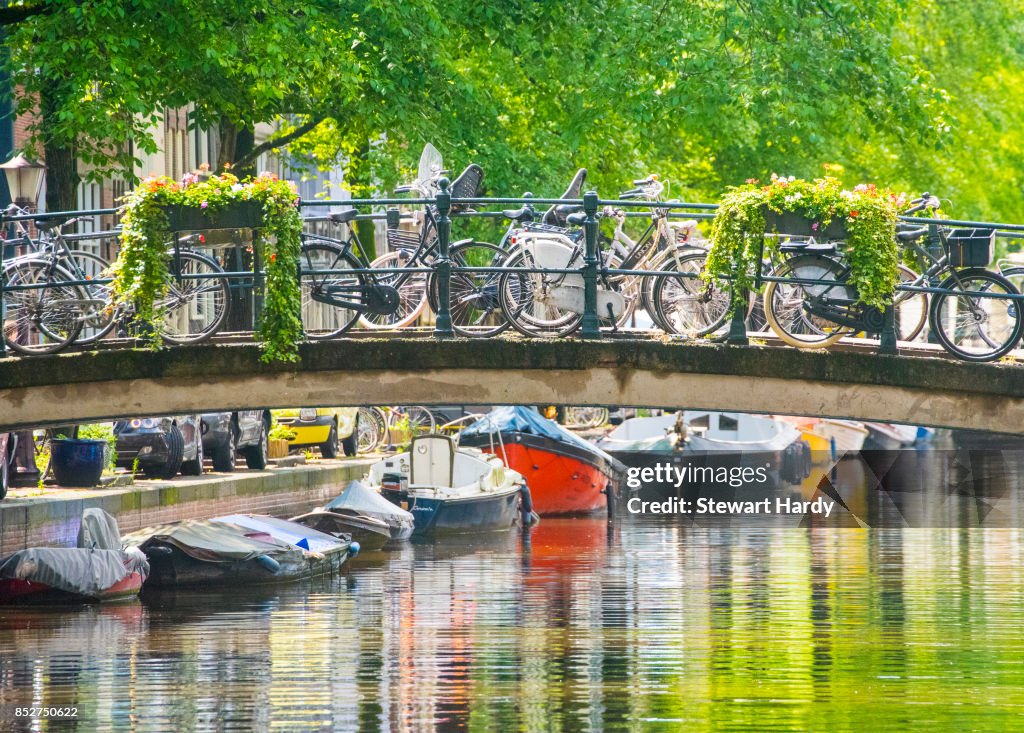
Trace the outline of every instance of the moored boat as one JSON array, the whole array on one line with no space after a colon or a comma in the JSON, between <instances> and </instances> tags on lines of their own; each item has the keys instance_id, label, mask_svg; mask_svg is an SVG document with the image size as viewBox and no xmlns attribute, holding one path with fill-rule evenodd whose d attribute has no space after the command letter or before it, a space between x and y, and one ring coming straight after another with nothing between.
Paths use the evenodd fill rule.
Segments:
<instances>
[{"instance_id":1,"label":"moored boat","mask_svg":"<svg viewBox=\"0 0 1024 733\"><path fill-rule=\"evenodd\" d=\"M122 600L137 596L150 571L145 556L133 548L123 550L115 518L100 509L91 508L84 511L76 548L29 548L15 553L0 561L0 603L83 603Z\"/></svg>"},{"instance_id":2,"label":"moored boat","mask_svg":"<svg viewBox=\"0 0 1024 733\"><path fill-rule=\"evenodd\" d=\"M775 416L775 419L789 423L801 431L803 439L808 443L815 459L819 461L834 457L838 459L848 454L855 454L861 450L868 435L868 429L860 422L842 419L787 416Z\"/></svg>"},{"instance_id":3,"label":"moored boat","mask_svg":"<svg viewBox=\"0 0 1024 733\"><path fill-rule=\"evenodd\" d=\"M325 506L291 519L293 521L329 534L347 533L365 550L380 549L389 542L408 539L413 533L415 524L413 515L397 506L360 481L352 481L341 494Z\"/></svg>"},{"instance_id":4,"label":"moored boat","mask_svg":"<svg viewBox=\"0 0 1024 733\"><path fill-rule=\"evenodd\" d=\"M616 478L626 468L605 452L554 422L540 415L535 409L524 407L504 407L495 410L464 429L459 436L459 446L471 446L500 457L508 467L522 474L528 484L534 509L541 515L587 513L607 507L609 491L614 492Z\"/></svg>"},{"instance_id":5,"label":"moored boat","mask_svg":"<svg viewBox=\"0 0 1024 733\"><path fill-rule=\"evenodd\" d=\"M531 509L524 479L519 473L505 466L501 459L474 448L459 447L451 436L433 434L414 437L408 452L386 458L372 465L365 482L374 490L379 487L383 496L412 513L415 523L414 535L425 535L482 531L509 528L518 522L521 511L529 517Z\"/></svg>"},{"instance_id":6,"label":"moored boat","mask_svg":"<svg viewBox=\"0 0 1024 733\"><path fill-rule=\"evenodd\" d=\"M897 450L911 447L918 441L918 426L874 422L866 422L865 427L869 431L865 444L867 448L878 450Z\"/></svg>"},{"instance_id":7,"label":"moored boat","mask_svg":"<svg viewBox=\"0 0 1024 733\"><path fill-rule=\"evenodd\" d=\"M145 529L125 537L125 541L136 542L149 560L151 573L146 585L161 586L217 585L226 583L265 584L290 582L337 571L348 558L360 551L357 543L284 520L258 515L233 515L207 520L187 520Z\"/></svg>"},{"instance_id":8,"label":"moored boat","mask_svg":"<svg viewBox=\"0 0 1024 733\"><path fill-rule=\"evenodd\" d=\"M795 427L784 422L757 415L697 410L673 413L652 417L637 417L626 420L598 442L598 446L634 471L648 468L655 472L658 466L673 466L686 471L673 479L643 481L639 487L641 498L657 498L710 488L736 489L738 481L735 477L746 475L751 477L741 483L755 482L776 486L786 483L797 484L810 473L810 450Z\"/></svg>"}]
</instances>

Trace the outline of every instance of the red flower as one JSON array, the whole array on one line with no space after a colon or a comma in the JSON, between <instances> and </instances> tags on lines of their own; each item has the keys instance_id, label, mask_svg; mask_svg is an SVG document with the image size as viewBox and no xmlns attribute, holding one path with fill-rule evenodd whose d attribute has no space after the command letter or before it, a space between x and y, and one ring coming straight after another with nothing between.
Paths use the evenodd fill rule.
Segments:
<instances>
[{"instance_id":1,"label":"red flower","mask_svg":"<svg viewBox=\"0 0 1024 733\"><path fill-rule=\"evenodd\" d=\"M849 216L852 218L856 217L860 213L856 210L854 210L850 212Z\"/></svg>"},{"instance_id":2,"label":"red flower","mask_svg":"<svg viewBox=\"0 0 1024 733\"><path fill-rule=\"evenodd\" d=\"M271 263L277 262L276 261L276 255L275 253L271 253L269 258Z\"/></svg>"}]
</instances>

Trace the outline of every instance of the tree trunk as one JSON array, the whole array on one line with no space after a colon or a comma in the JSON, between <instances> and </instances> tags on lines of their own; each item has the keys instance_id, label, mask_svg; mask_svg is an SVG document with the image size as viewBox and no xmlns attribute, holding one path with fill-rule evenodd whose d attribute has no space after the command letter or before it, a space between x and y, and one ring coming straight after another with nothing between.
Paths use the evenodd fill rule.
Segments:
<instances>
[{"instance_id":1,"label":"tree trunk","mask_svg":"<svg viewBox=\"0 0 1024 733\"><path fill-rule=\"evenodd\" d=\"M216 162L216 167L219 172L223 172L228 164L232 163L236 158L235 152L238 130L226 117L222 117L218 126L219 145L218 148L218 158Z\"/></svg>"},{"instance_id":2,"label":"tree trunk","mask_svg":"<svg viewBox=\"0 0 1024 733\"><path fill-rule=\"evenodd\" d=\"M60 81L46 82L40 92L40 111L43 129L43 150L46 168L46 211L71 211L77 208L77 188L80 181L74 142L63 139L51 131L57 129L57 117L63 98Z\"/></svg>"},{"instance_id":3,"label":"tree trunk","mask_svg":"<svg viewBox=\"0 0 1024 733\"><path fill-rule=\"evenodd\" d=\"M249 126L238 129L235 142L235 156L234 161L242 161L247 158L255 146L255 141L254 128ZM241 179L256 175L256 160L251 160L239 166L235 170L235 174Z\"/></svg>"}]
</instances>

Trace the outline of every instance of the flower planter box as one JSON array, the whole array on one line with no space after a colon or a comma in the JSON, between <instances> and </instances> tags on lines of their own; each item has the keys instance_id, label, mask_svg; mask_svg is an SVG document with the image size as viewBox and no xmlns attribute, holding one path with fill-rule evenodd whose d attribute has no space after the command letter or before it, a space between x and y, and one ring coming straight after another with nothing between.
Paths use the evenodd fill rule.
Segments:
<instances>
[{"instance_id":1,"label":"flower planter box","mask_svg":"<svg viewBox=\"0 0 1024 733\"><path fill-rule=\"evenodd\" d=\"M287 456L289 452L289 442L285 440L272 439L268 441L268 454L269 458L282 458Z\"/></svg>"},{"instance_id":2,"label":"flower planter box","mask_svg":"<svg viewBox=\"0 0 1024 733\"><path fill-rule=\"evenodd\" d=\"M255 228L263 225L262 206L256 201L245 201L230 204L216 211L183 205L166 207L171 231L188 231Z\"/></svg>"},{"instance_id":3,"label":"flower planter box","mask_svg":"<svg viewBox=\"0 0 1024 733\"><path fill-rule=\"evenodd\" d=\"M818 241L843 240L848 237L848 233L845 220L836 217L826 226L809 218L798 212L787 211L777 212L766 206L761 209L766 225L767 232L797 236L813 237Z\"/></svg>"}]
</instances>

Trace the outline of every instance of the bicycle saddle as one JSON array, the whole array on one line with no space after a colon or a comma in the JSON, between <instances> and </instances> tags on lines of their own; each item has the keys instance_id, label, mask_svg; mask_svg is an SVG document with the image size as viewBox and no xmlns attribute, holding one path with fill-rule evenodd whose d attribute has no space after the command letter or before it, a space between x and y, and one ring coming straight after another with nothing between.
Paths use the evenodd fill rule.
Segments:
<instances>
[{"instance_id":1,"label":"bicycle saddle","mask_svg":"<svg viewBox=\"0 0 1024 733\"><path fill-rule=\"evenodd\" d=\"M798 252L817 254L832 254L836 252L838 247L833 243L788 242L780 246L780 251L793 253Z\"/></svg>"},{"instance_id":2,"label":"bicycle saddle","mask_svg":"<svg viewBox=\"0 0 1024 733\"><path fill-rule=\"evenodd\" d=\"M34 224L37 229L41 231L48 231L60 228L69 221L71 217L53 217L45 219L38 219L34 220Z\"/></svg>"},{"instance_id":3,"label":"bicycle saddle","mask_svg":"<svg viewBox=\"0 0 1024 733\"><path fill-rule=\"evenodd\" d=\"M583 185L586 179L587 173L587 169L581 167L574 176L569 186L560 198L565 199L572 199L581 197ZM571 211L559 211L565 206L556 204L550 207L545 213L542 219L542 223L554 226L566 226L565 215Z\"/></svg>"},{"instance_id":4,"label":"bicycle saddle","mask_svg":"<svg viewBox=\"0 0 1024 733\"><path fill-rule=\"evenodd\" d=\"M357 215L357 209L349 209L344 211L329 214L329 217L332 222L338 224L345 224L354 220Z\"/></svg>"},{"instance_id":5,"label":"bicycle saddle","mask_svg":"<svg viewBox=\"0 0 1024 733\"><path fill-rule=\"evenodd\" d=\"M585 212L577 212L566 215L565 220L567 224L573 226L580 226L585 222L587 217Z\"/></svg>"}]
</instances>

